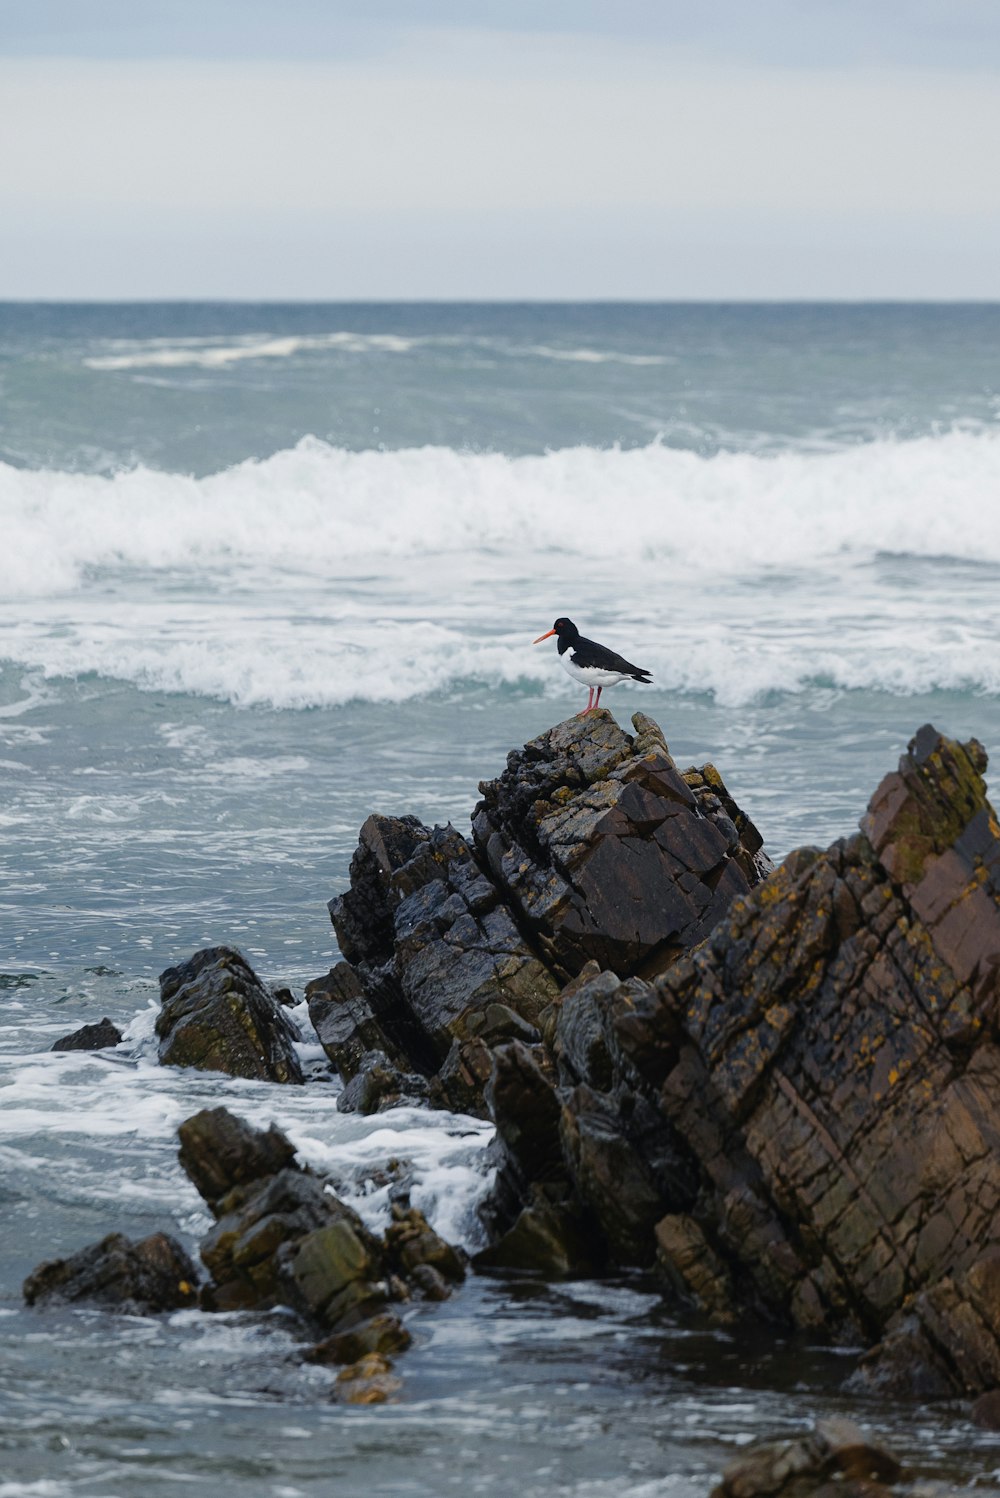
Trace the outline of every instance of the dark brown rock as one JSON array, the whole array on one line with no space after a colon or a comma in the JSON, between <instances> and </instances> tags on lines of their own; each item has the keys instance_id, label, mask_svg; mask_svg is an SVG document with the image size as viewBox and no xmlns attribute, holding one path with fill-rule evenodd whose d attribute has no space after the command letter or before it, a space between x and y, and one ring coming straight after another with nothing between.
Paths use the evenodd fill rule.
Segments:
<instances>
[{"instance_id":1,"label":"dark brown rock","mask_svg":"<svg viewBox=\"0 0 1000 1498\"><path fill-rule=\"evenodd\" d=\"M96 1050L113 1047L120 1043L123 1037L121 1031L106 1017L99 1022L86 1025L55 1042L51 1048L53 1051Z\"/></svg>"},{"instance_id":2,"label":"dark brown rock","mask_svg":"<svg viewBox=\"0 0 1000 1498\"><path fill-rule=\"evenodd\" d=\"M375 1353L383 1356L404 1350L412 1344L412 1336L392 1312L383 1312L347 1331L335 1333L310 1348L305 1355L305 1361L323 1364L352 1364L368 1354Z\"/></svg>"},{"instance_id":3,"label":"dark brown rock","mask_svg":"<svg viewBox=\"0 0 1000 1498\"><path fill-rule=\"evenodd\" d=\"M249 1184L261 1185L265 1179L286 1168L294 1168L294 1146L273 1123L267 1131L259 1131L223 1107L203 1110L185 1121L178 1128L180 1164L202 1197L213 1208L236 1187Z\"/></svg>"},{"instance_id":4,"label":"dark brown rock","mask_svg":"<svg viewBox=\"0 0 1000 1498\"><path fill-rule=\"evenodd\" d=\"M385 1234L385 1244L390 1263L403 1278L413 1277L419 1266L430 1266L445 1280L457 1283L465 1278L465 1269L462 1257L455 1248L444 1240L431 1228L421 1211L395 1204L392 1209L392 1221Z\"/></svg>"},{"instance_id":5,"label":"dark brown rock","mask_svg":"<svg viewBox=\"0 0 1000 1498\"><path fill-rule=\"evenodd\" d=\"M877 1498L903 1476L900 1464L891 1453L866 1437L859 1427L849 1420L833 1419L818 1422L814 1431L801 1436L766 1444L745 1451L726 1468L722 1481L713 1491L711 1498L806 1498L819 1498L828 1491L852 1498Z\"/></svg>"},{"instance_id":6,"label":"dark brown rock","mask_svg":"<svg viewBox=\"0 0 1000 1498\"><path fill-rule=\"evenodd\" d=\"M973 1423L981 1428L991 1430L1000 1430L1000 1388L994 1388L981 1395L972 1405L970 1416Z\"/></svg>"},{"instance_id":7,"label":"dark brown rock","mask_svg":"<svg viewBox=\"0 0 1000 1498\"><path fill-rule=\"evenodd\" d=\"M425 829L411 818L370 817L364 826L352 867L352 887L329 906L342 950L351 962L334 968L327 979L309 985L310 1011L326 1052L346 1077L357 1071L366 1050L382 1050L394 1065L431 1075L440 1069L456 1039L463 1043L477 1038L476 1016L500 1012L531 1028L558 988L519 932L510 913L479 868L468 843L452 827Z\"/></svg>"},{"instance_id":8,"label":"dark brown rock","mask_svg":"<svg viewBox=\"0 0 1000 1498\"><path fill-rule=\"evenodd\" d=\"M24 1282L23 1293L28 1304L55 1302L83 1302L130 1314L139 1314L172 1311L197 1304L198 1274L185 1250L170 1236L159 1232L136 1243L119 1233L112 1233L96 1244L88 1246L68 1258L40 1264Z\"/></svg>"},{"instance_id":9,"label":"dark brown rock","mask_svg":"<svg viewBox=\"0 0 1000 1498\"><path fill-rule=\"evenodd\" d=\"M462 1255L433 1231L420 1211L394 1205L392 1223L383 1240L369 1230L356 1212L332 1193L324 1179L294 1160L291 1144L279 1130L259 1131L220 1108L201 1112L181 1126L181 1163L212 1208L217 1221L200 1245L201 1258L212 1279L202 1294L202 1305L208 1310L266 1309L280 1304L293 1308L314 1328L337 1334L348 1331L369 1339L362 1344L345 1343L342 1358L328 1342L315 1358L351 1361L365 1351L386 1351L405 1346L409 1338L387 1310L388 1302L417 1292L434 1299L465 1276Z\"/></svg>"},{"instance_id":10,"label":"dark brown rock","mask_svg":"<svg viewBox=\"0 0 1000 1498\"><path fill-rule=\"evenodd\" d=\"M402 1072L390 1062L384 1051L367 1052L358 1069L337 1099L338 1111L343 1113L356 1112L366 1115L397 1105L403 1101L424 1100L428 1097L428 1085L426 1079L416 1074Z\"/></svg>"},{"instance_id":11,"label":"dark brown rock","mask_svg":"<svg viewBox=\"0 0 1000 1498\"><path fill-rule=\"evenodd\" d=\"M482 1114L490 1053L513 1039L532 1046L555 1020L561 987L594 959L620 973L661 970L720 920L734 895L755 885L768 867L757 833L711 767L679 773L655 724L637 715L635 737L624 734L606 712L568 721L509 757L507 772L482 788L485 798L474 815L475 849L451 827L428 829L411 817L372 816L364 824L352 863L350 889L329 904L344 961L307 987L312 1021L331 1061L348 1080L357 1073L367 1052L383 1052L392 1066L432 1078L429 1097L435 1104Z\"/></svg>"},{"instance_id":12,"label":"dark brown rock","mask_svg":"<svg viewBox=\"0 0 1000 1498\"><path fill-rule=\"evenodd\" d=\"M995 1038L1000 920L1000 829L986 799L979 746L959 746L926 729L874 797L863 834L826 850L800 850L764 883L740 896L706 940L648 986L594 975L563 1000L553 1034L562 1082L564 1153L577 1194L600 1224L615 1262L642 1262L647 1232L669 1280L719 1317L743 1305L781 1322L881 1340L863 1375L876 1386L921 1393L970 1392L1000 1383L1000 1050ZM656 1118L674 1130L674 1143L655 1129Z\"/></svg>"},{"instance_id":13,"label":"dark brown rock","mask_svg":"<svg viewBox=\"0 0 1000 1498\"><path fill-rule=\"evenodd\" d=\"M476 848L523 927L529 929L550 967L565 981L592 959L621 976L662 971L682 951L702 940L737 894L750 889L770 866L761 856L759 836L742 814L745 842L727 808L733 805L714 769L712 787L700 775L700 797L674 765L659 728L641 714L634 715L635 737L625 734L604 710L560 724L509 756L507 768L497 780L480 785L484 797L473 817Z\"/></svg>"},{"instance_id":14,"label":"dark brown rock","mask_svg":"<svg viewBox=\"0 0 1000 1498\"><path fill-rule=\"evenodd\" d=\"M156 1032L160 1039L159 1054L161 1063L217 1071L252 1079L299 1083L304 1079L292 1043L298 1036L294 1025L239 952L223 947L202 949L187 962L164 971L160 977L161 1012L156 1021Z\"/></svg>"}]
</instances>

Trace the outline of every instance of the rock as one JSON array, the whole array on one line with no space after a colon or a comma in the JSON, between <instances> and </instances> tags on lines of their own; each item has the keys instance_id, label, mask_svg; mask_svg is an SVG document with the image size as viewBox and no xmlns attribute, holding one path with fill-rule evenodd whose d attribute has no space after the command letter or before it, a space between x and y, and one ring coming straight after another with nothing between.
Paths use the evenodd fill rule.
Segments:
<instances>
[{"instance_id":1,"label":"rock","mask_svg":"<svg viewBox=\"0 0 1000 1498\"><path fill-rule=\"evenodd\" d=\"M986 799L979 745L962 746L926 729L873 797L862 833L825 851L800 850L764 883L738 897L707 939L647 986L594 976L563 1002L554 1034L564 1101L563 1145L577 1193L601 1223L613 1260L628 1263L641 1248L649 1212L661 1201L655 1246L667 1277L718 1317L739 1304L777 1321L880 1343L862 1375L878 1387L967 1394L1000 1383L1000 1053L996 1038L1000 952L1000 829ZM636 1121L649 1109L675 1132L666 1137ZM616 1181L622 1222L615 1227L612 1204Z\"/></svg>"},{"instance_id":2,"label":"rock","mask_svg":"<svg viewBox=\"0 0 1000 1498\"><path fill-rule=\"evenodd\" d=\"M537 1244L540 1260L560 1264L561 1222L582 1224L595 1256L620 1265L657 1263L669 1285L724 1323L740 1313L877 1345L859 1375L872 1386L921 1394L971 1394L1000 1384L1000 827L986 798L982 747L955 743L927 728L876 792L859 834L823 850L801 849L754 887L737 855L746 885L703 938L646 980L652 962L614 939L630 977L585 964L550 1005L540 1027L544 1045L497 1045L486 1093L504 1151L490 1223L493 1242L480 1263L516 1261ZM677 788L650 739L635 746L606 724L590 739L563 725L525 750L488 792L477 826L477 844L553 967L566 971L600 948L588 943L593 921L613 932L615 910L589 896L582 915L580 871L599 839L601 807L618 797L643 746L666 787ZM576 871L569 894L543 872L566 845ZM573 749L583 792L568 788ZM695 771L684 782L695 796Z\"/></svg>"},{"instance_id":3,"label":"rock","mask_svg":"<svg viewBox=\"0 0 1000 1498\"><path fill-rule=\"evenodd\" d=\"M367 1115L395 1105L405 1100L425 1100L428 1094L428 1084L424 1078L416 1074L402 1072L393 1066L383 1051L366 1052L359 1067L338 1098L337 1106L340 1113L357 1112Z\"/></svg>"},{"instance_id":4,"label":"rock","mask_svg":"<svg viewBox=\"0 0 1000 1498\"><path fill-rule=\"evenodd\" d=\"M473 1258L476 1268L506 1270L535 1274L554 1279L594 1275L603 1267L604 1254L599 1234L568 1190L556 1191L534 1182L528 1189L528 1199L506 1231Z\"/></svg>"},{"instance_id":5,"label":"rock","mask_svg":"<svg viewBox=\"0 0 1000 1498\"><path fill-rule=\"evenodd\" d=\"M180 1161L218 1220L200 1244L201 1258L212 1279L201 1295L202 1306L207 1310L267 1309L281 1304L297 1311L311 1329L332 1334L306 1354L312 1361L352 1361L366 1353L393 1351L408 1346L409 1337L387 1306L416 1292L440 1299L465 1275L462 1255L433 1231L420 1211L393 1204L393 1220L383 1240L370 1231L352 1208L335 1196L324 1179L295 1160L291 1144L279 1130L258 1131L221 1108L203 1111L180 1126Z\"/></svg>"},{"instance_id":6,"label":"rock","mask_svg":"<svg viewBox=\"0 0 1000 1498\"><path fill-rule=\"evenodd\" d=\"M156 1023L156 1033L160 1037L159 1056L162 1063L218 1071L250 1079L300 1083L304 1079L292 1044L299 1037L295 1026L240 954L227 947L201 949L189 961L160 974L161 1011Z\"/></svg>"},{"instance_id":7,"label":"rock","mask_svg":"<svg viewBox=\"0 0 1000 1498\"><path fill-rule=\"evenodd\" d=\"M676 1289L693 1300L718 1324L726 1325L736 1321L738 1302L728 1267L707 1241L704 1232L693 1218L679 1213L663 1217L656 1225L655 1234L659 1264Z\"/></svg>"},{"instance_id":8,"label":"rock","mask_svg":"<svg viewBox=\"0 0 1000 1498\"><path fill-rule=\"evenodd\" d=\"M120 1043L123 1037L121 1032L106 1016L98 1023L86 1024L76 1031L56 1041L51 1047L52 1051L96 1050L113 1047Z\"/></svg>"},{"instance_id":9,"label":"rock","mask_svg":"<svg viewBox=\"0 0 1000 1498\"><path fill-rule=\"evenodd\" d=\"M295 1149L282 1131L272 1124L267 1131L258 1130L221 1107L202 1111L183 1122L178 1128L180 1164L200 1194L218 1216L222 1199L239 1186L260 1183L286 1168L299 1169L294 1163Z\"/></svg>"},{"instance_id":10,"label":"rock","mask_svg":"<svg viewBox=\"0 0 1000 1498\"><path fill-rule=\"evenodd\" d=\"M392 1209L392 1221L385 1234L386 1248L391 1265L403 1278L415 1278L419 1286L427 1277L417 1274L422 1266L430 1266L443 1280L459 1283L465 1278L465 1269L462 1257L455 1248L444 1240L431 1228L422 1212L417 1209L394 1205Z\"/></svg>"},{"instance_id":11,"label":"rock","mask_svg":"<svg viewBox=\"0 0 1000 1498\"><path fill-rule=\"evenodd\" d=\"M367 1054L382 1052L391 1067L428 1077L431 1103L483 1116L493 1053L513 1040L535 1047L557 1019L560 990L594 959L620 973L660 971L720 920L734 895L753 887L769 867L756 830L731 799L714 767L679 773L656 726L638 714L635 737L623 733L606 712L562 724L510 757L504 775L481 787L485 798L473 817L474 847L452 827L428 829L411 817L372 816L364 824L351 866L350 888L329 904L344 961L307 987L311 1018L329 1058L348 1081L357 1075Z\"/></svg>"},{"instance_id":12,"label":"rock","mask_svg":"<svg viewBox=\"0 0 1000 1498\"><path fill-rule=\"evenodd\" d=\"M844 1498L876 1498L902 1477L902 1467L890 1452L869 1440L855 1423L842 1419L819 1421L814 1431L802 1436L757 1446L744 1452L725 1469L722 1481L714 1490L710 1498L810 1498L841 1493Z\"/></svg>"},{"instance_id":13,"label":"rock","mask_svg":"<svg viewBox=\"0 0 1000 1498\"><path fill-rule=\"evenodd\" d=\"M1000 1430L1000 1388L993 1388L983 1394L973 1403L970 1415L972 1423L983 1429L994 1430Z\"/></svg>"},{"instance_id":14,"label":"rock","mask_svg":"<svg viewBox=\"0 0 1000 1498\"><path fill-rule=\"evenodd\" d=\"M28 1305L50 1302L86 1302L128 1314L143 1314L178 1310L198 1303L198 1274L191 1260L174 1238L159 1232L135 1243L120 1233L112 1233L96 1244L83 1249L68 1258L40 1264L24 1282L23 1293Z\"/></svg>"},{"instance_id":15,"label":"rock","mask_svg":"<svg viewBox=\"0 0 1000 1498\"><path fill-rule=\"evenodd\" d=\"M306 1361L324 1364L352 1364L371 1352L384 1355L404 1350L412 1344L412 1336L392 1312L382 1312L348 1331L334 1334L311 1347L304 1356Z\"/></svg>"},{"instance_id":16,"label":"rock","mask_svg":"<svg viewBox=\"0 0 1000 1498\"><path fill-rule=\"evenodd\" d=\"M276 1128L259 1131L220 1108L200 1112L180 1126L180 1162L217 1217L217 1222L200 1246L201 1259L213 1278L202 1299L208 1309L227 1310L287 1304L329 1329L368 1317L385 1304L384 1251L376 1238L365 1227L356 1213L328 1191L322 1179L296 1162L289 1140Z\"/></svg>"},{"instance_id":17,"label":"rock","mask_svg":"<svg viewBox=\"0 0 1000 1498\"><path fill-rule=\"evenodd\" d=\"M402 1386L402 1381L391 1373L392 1363L379 1353L368 1353L341 1372L337 1377L335 1393L340 1402L355 1404L384 1403L398 1393Z\"/></svg>"},{"instance_id":18,"label":"rock","mask_svg":"<svg viewBox=\"0 0 1000 1498\"><path fill-rule=\"evenodd\" d=\"M471 847L452 827L427 829L414 819L371 816L365 824L352 862L350 890L330 903L331 915L345 959L324 978L308 985L310 1015L330 1059L347 1079L356 1075L367 1052L383 1052L391 1065L430 1077L440 1071L454 1044L475 1049L475 1042L524 1029L531 1033L539 1015L555 996L558 987L519 932L511 914L477 864ZM476 1073L475 1066L461 1081L467 1087ZM461 1069L456 1057L449 1069L457 1075Z\"/></svg>"},{"instance_id":19,"label":"rock","mask_svg":"<svg viewBox=\"0 0 1000 1498\"><path fill-rule=\"evenodd\" d=\"M391 1047L367 1000L359 976L347 962L339 962L327 975L308 984L306 990L310 1018L322 1046L332 1064L346 1082L355 1076L367 1055L389 1052L394 1065L400 1061L402 1053Z\"/></svg>"},{"instance_id":20,"label":"rock","mask_svg":"<svg viewBox=\"0 0 1000 1498\"><path fill-rule=\"evenodd\" d=\"M507 770L494 781L481 784L484 799L472 817L475 846L522 929L528 929L550 968L565 982L591 960L621 976L661 972L682 952L702 940L737 895L753 887L771 866L761 854L760 835L736 808L713 768L689 772L698 783L696 791L676 768L658 726L641 714L634 715L635 738L623 732L609 712L602 710L560 724L508 756ZM743 823L741 834L729 810Z\"/></svg>"}]
</instances>

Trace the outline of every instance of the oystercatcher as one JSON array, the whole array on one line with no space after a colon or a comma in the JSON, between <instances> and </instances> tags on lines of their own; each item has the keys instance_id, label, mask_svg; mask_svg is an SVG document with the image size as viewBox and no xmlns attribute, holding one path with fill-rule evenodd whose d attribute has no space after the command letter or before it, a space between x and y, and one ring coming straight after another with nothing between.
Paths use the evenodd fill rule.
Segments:
<instances>
[{"instance_id":1,"label":"oystercatcher","mask_svg":"<svg viewBox=\"0 0 1000 1498\"><path fill-rule=\"evenodd\" d=\"M581 636L577 626L568 618L558 618L551 629L532 642L536 644L554 635L558 636L558 652L564 668L570 675L588 686L589 694L587 707L579 715L583 715L599 706L601 691L628 678L645 684L651 681L650 673L646 669L636 667L606 647Z\"/></svg>"}]
</instances>

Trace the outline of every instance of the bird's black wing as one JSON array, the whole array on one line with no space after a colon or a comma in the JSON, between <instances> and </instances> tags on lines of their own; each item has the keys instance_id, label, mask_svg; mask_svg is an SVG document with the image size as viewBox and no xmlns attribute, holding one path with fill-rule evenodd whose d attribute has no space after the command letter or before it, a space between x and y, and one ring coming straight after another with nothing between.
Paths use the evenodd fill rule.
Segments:
<instances>
[{"instance_id":1,"label":"bird's black wing","mask_svg":"<svg viewBox=\"0 0 1000 1498\"><path fill-rule=\"evenodd\" d=\"M649 677L650 673L644 668L637 667L606 647L581 636L576 642L572 650L572 658L577 665L583 668L591 667L620 672L641 681Z\"/></svg>"}]
</instances>

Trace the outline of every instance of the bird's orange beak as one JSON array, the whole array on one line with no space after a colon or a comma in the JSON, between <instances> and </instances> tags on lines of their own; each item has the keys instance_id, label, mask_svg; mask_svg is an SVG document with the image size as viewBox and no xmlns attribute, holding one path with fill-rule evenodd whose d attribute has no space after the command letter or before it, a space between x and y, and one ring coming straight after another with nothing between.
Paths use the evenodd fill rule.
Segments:
<instances>
[{"instance_id":1,"label":"bird's orange beak","mask_svg":"<svg viewBox=\"0 0 1000 1498\"><path fill-rule=\"evenodd\" d=\"M557 633L553 628L540 636L531 643L536 644Z\"/></svg>"}]
</instances>

